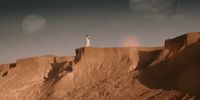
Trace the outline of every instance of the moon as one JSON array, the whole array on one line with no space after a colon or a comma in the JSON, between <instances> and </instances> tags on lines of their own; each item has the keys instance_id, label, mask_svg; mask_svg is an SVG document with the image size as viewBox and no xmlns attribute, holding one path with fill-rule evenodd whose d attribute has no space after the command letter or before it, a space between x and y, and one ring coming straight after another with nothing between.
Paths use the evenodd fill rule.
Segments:
<instances>
[{"instance_id":1,"label":"moon","mask_svg":"<svg viewBox=\"0 0 200 100\"><path fill-rule=\"evenodd\" d=\"M45 18L39 15L33 14L31 15L29 15L24 18L22 22L22 30L26 33L36 33L44 29L45 29L47 22Z\"/></svg>"},{"instance_id":2,"label":"moon","mask_svg":"<svg viewBox=\"0 0 200 100\"><path fill-rule=\"evenodd\" d=\"M178 5L177 6L178 1L176 0L129 0L129 7L132 11L137 13L138 14L144 15L147 16L154 16L152 17L159 16L171 16L175 14L176 13L176 9Z\"/></svg>"}]
</instances>

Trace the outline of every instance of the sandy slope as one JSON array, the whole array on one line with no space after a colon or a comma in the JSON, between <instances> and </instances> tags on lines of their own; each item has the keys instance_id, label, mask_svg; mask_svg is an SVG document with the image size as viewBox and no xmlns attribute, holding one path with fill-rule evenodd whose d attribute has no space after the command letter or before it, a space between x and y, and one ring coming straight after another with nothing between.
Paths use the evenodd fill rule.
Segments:
<instances>
[{"instance_id":1,"label":"sandy slope","mask_svg":"<svg viewBox=\"0 0 200 100\"><path fill-rule=\"evenodd\" d=\"M190 100L198 100L200 97L200 61L199 63L200 55L200 33L191 33L172 39L166 40L164 47L134 47L112 48L97 48L93 47L76 49L76 57L70 57L43 56L24 59L17 60L16 64L6 64L0 66L0 100Z\"/></svg>"}]
</instances>

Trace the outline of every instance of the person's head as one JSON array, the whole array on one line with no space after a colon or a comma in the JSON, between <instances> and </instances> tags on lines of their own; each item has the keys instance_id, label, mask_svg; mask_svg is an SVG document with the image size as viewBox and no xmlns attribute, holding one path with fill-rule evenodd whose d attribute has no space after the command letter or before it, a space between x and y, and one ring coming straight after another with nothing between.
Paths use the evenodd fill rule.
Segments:
<instances>
[{"instance_id":1,"label":"person's head","mask_svg":"<svg viewBox=\"0 0 200 100\"><path fill-rule=\"evenodd\" d=\"M84 36L88 37L90 35L87 34Z\"/></svg>"}]
</instances>

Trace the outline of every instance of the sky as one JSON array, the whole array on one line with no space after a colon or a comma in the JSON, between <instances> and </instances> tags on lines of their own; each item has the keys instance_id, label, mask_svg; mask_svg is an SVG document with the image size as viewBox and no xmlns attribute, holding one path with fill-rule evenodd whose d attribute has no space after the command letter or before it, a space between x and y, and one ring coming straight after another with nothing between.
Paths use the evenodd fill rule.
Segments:
<instances>
[{"instance_id":1,"label":"sky","mask_svg":"<svg viewBox=\"0 0 200 100\"><path fill-rule=\"evenodd\" d=\"M200 31L200 0L0 0L0 64L14 62L18 59L42 55L75 56L75 49L81 47L85 46L85 34L88 33L92 36L91 43L93 47L112 47L135 46L163 46L165 39L171 38L190 32L195 32Z\"/></svg>"}]
</instances>

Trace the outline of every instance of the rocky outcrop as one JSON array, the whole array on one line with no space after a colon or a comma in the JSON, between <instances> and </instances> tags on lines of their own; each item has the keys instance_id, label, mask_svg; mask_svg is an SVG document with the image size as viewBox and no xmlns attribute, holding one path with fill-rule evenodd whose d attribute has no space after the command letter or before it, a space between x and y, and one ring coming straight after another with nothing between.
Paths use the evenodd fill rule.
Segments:
<instances>
[{"instance_id":1,"label":"rocky outcrop","mask_svg":"<svg viewBox=\"0 0 200 100\"><path fill-rule=\"evenodd\" d=\"M199 75L200 67L199 69L200 64L198 60L200 59L200 33L191 33L172 39L166 40L164 47L132 47L110 48L105 48L85 47L76 49L76 57L70 57L44 56L23 59L17 60L17 62L13 64L0 65L0 99L3 100L55 100L164 100L162 99L171 100L178 100L199 99L200 87Z\"/></svg>"},{"instance_id":2,"label":"rocky outcrop","mask_svg":"<svg viewBox=\"0 0 200 100\"><path fill-rule=\"evenodd\" d=\"M199 69L200 64L198 60L199 58L200 60L200 41L199 43L200 37L200 33L189 33L173 39L171 39L167 40L163 49L156 60L153 61L148 67L140 76L139 80L145 85L151 88L156 89L163 88L161 89L170 90L174 90L181 91L185 94L181 97L182 99L186 96L191 95L187 98L199 98L200 88L199 89L200 83L199 79L200 75L199 73L200 67ZM195 97L192 96L196 95L195 96Z\"/></svg>"},{"instance_id":3,"label":"rocky outcrop","mask_svg":"<svg viewBox=\"0 0 200 100\"><path fill-rule=\"evenodd\" d=\"M41 56L39 57L35 57L23 59L20 59L14 64L1 65L0 68L1 77L0 78L0 99L3 100L18 100L16 99L23 100L33 100L37 99L38 95L40 94L41 88L40 88L43 84L43 83L48 77L52 69L52 64L56 63L55 62L55 61L66 61L70 60L69 58L65 58L65 60L64 59L64 57L60 58L53 56Z\"/></svg>"}]
</instances>

